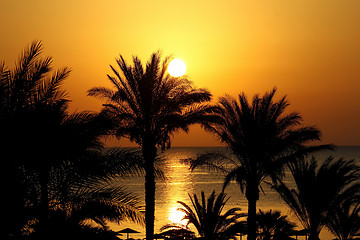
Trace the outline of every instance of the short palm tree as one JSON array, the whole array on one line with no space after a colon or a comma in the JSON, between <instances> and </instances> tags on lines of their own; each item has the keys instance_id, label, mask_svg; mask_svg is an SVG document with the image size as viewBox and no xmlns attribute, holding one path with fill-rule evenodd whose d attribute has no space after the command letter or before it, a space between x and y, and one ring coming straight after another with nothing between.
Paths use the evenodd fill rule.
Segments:
<instances>
[{"instance_id":1,"label":"short palm tree","mask_svg":"<svg viewBox=\"0 0 360 240\"><path fill-rule=\"evenodd\" d=\"M258 233L257 231L258 240L288 240L293 239L289 236L291 236L294 230L295 224L287 220L287 216L282 216L280 212L271 210L267 212L262 212L264 211L260 210L256 217L257 225Z\"/></svg>"},{"instance_id":2,"label":"short palm tree","mask_svg":"<svg viewBox=\"0 0 360 240\"><path fill-rule=\"evenodd\" d=\"M336 160L332 157L328 157L323 163L319 163L314 157L309 160L303 159L290 164L290 168L295 184L295 188L290 188L284 183L280 181L274 187L281 197L287 204L297 217L305 229L309 230L309 240L318 240L320 232L326 224L331 224L331 213L349 199L353 198L354 194L358 193L359 189L358 181L360 176L360 169L357 165L354 160L345 160L341 158Z\"/></svg>"},{"instance_id":3,"label":"short palm tree","mask_svg":"<svg viewBox=\"0 0 360 240\"><path fill-rule=\"evenodd\" d=\"M355 236L359 236L360 232L360 205L358 200L355 202L347 200L340 205L331 212L328 216L328 221L326 225L329 230L335 235L337 240L347 240L354 239Z\"/></svg>"},{"instance_id":4,"label":"short palm tree","mask_svg":"<svg viewBox=\"0 0 360 240\"><path fill-rule=\"evenodd\" d=\"M226 198L226 194L220 193L217 197L214 190L206 200L204 192L201 192L201 199L200 202L196 194L194 194L193 198L189 195L191 201L193 206L193 209L182 201L177 201L184 207L177 209L185 213L184 220L188 220L188 225L190 224L194 226L200 236L207 240L234 239L236 234L239 233L245 234L246 230L246 221L240 221L246 214L239 212L241 208L231 208L222 215L222 211L229 198ZM171 227L175 228L180 226L175 224L164 225L163 229Z\"/></svg>"},{"instance_id":5,"label":"short palm tree","mask_svg":"<svg viewBox=\"0 0 360 240\"><path fill-rule=\"evenodd\" d=\"M151 56L145 67L137 57L133 57L133 66L129 65L121 55L117 62L122 74L111 65L111 68L115 76L107 75L114 88L97 87L93 88L88 91L88 95L98 97L104 99L106 103L104 104L103 113L111 119L114 127L113 133L117 138L126 137L138 144L142 150L143 157L145 161L145 173L146 231L146 239L153 240L154 224L155 202L155 188L154 165L157 154L157 145L163 149L170 147L170 138L173 133L180 130L188 131L189 125L204 121L208 107L202 104L211 99L211 94L206 90L192 87L191 82L184 77L175 78L170 76L167 72L167 68L170 58L167 58L161 63L161 55L157 52Z\"/></svg>"},{"instance_id":6,"label":"short palm tree","mask_svg":"<svg viewBox=\"0 0 360 240\"><path fill-rule=\"evenodd\" d=\"M106 227L100 227L92 223L81 222L79 223L75 218L75 220L68 216L66 216L61 212L55 211L57 212L51 212L51 217L48 224L49 232L56 233L51 236L51 240L76 239L99 240L119 240L117 232L115 232ZM27 239L39 239L38 231L37 230L37 226L35 226L34 231L27 236Z\"/></svg>"},{"instance_id":7,"label":"short palm tree","mask_svg":"<svg viewBox=\"0 0 360 240\"><path fill-rule=\"evenodd\" d=\"M228 145L235 157L234 159L217 154L205 154L192 161L192 169L197 167L203 165L223 171L227 174L224 183L224 189L233 179L237 182L248 201L248 240L256 240L256 204L259 198L259 189L265 178L269 177L275 181L283 176L286 163L293 160L297 157L306 155L317 150L330 147L328 145L324 146L305 146L304 144L320 139L320 131L314 127L307 127L301 126L302 117L296 112L284 114L286 108L289 104L285 96L278 101L274 101L274 97L276 88L262 96L256 95L250 104L244 93L240 94L237 100L229 96L220 98L217 108L213 113L213 122L204 125L207 130L215 134L220 140Z\"/></svg>"},{"instance_id":8,"label":"short palm tree","mask_svg":"<svg viewBox=\"0 0 360 240\"><path fill-rule=\"evenodd\" d=\"M165 225L164 226L160 228L161 233L160 234L161 237L164 237L172 239L184 240L188 240L196 238L195 235L195 234L187 225L172 223Z\"/></svg>"}]
</instances>

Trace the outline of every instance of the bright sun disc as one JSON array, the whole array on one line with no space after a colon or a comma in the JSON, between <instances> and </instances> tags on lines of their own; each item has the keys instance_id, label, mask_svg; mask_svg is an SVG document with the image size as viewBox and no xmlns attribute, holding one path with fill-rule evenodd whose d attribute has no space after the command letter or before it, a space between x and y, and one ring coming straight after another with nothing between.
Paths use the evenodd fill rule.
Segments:
<instances>
[{"instance_id":1,"label":"bright sun disc","mask_svg":"<svg viewBox=\"0 0 360 240\"><path fill-rule=\"evenodd\" d=\"M179 77L183 76L186 72L186 66L184 62L182 60L178 59L174 59L169 63L168 67L168 71L171 76L175 77Z\"/></svg>"},{"instance_id":2,"label":"bright sun disc","mask_svg":"<svg viewBox=\"0 0 360 240\"><path fill-rule=\"evenodd\" d=\"M182 225L186 225L187 222L188 221L183 219L186 213L179 211L177 206L173 206L169 212L168 220L173 223L182 224Z\"/></svg>"}]
</instances>

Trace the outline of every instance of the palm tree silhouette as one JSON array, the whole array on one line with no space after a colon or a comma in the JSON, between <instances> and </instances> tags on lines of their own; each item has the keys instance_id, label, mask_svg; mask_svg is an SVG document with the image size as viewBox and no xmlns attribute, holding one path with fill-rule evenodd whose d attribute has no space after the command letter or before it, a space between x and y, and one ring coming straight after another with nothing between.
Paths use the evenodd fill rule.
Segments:
<instances>
[{"instance_id":1,"label":"palm tree silhouette","mask_svg":"<svg viewBox=\"0 0 360 240\"><path fill-rule=\"evenodd\" d=\"M312 152L329 147L328 145L314 146L305 146L306 143L320 139L320 131L314 127L306 127L300 126L302 119L300 115L296 112L284 114L285 109L289 104L285 96L276 102L273 99L276 92L276 88L261 97L257 94L250 105L244 93L240 94L238 102L233 97L227 96L220 98L217 108L213 113L214 117L212 122L203 124L207 130L215 134L223 142L227 144L235 156L235 160L220 154L203 154L196 159L192 160L191 167L193 169L199 166L204 165L217 170L223 171L227 174L224 183L224 188L234 179L239 185L241 190L245 195L248 201L248 240L256 240L256 204L259 198L259 189L265 178L269 177L274 181L283 176L286 163L293 160L297 157L306 155Z\"/></svg>"},{"instance_id":2,"label":"palm tree silhouette","mask_svg":"<svg viewBox=\"0 0 360 240\"><path fill-rule=\"evenodd\" d=\"M205 117L204 113L208 112L208 107L202 103L211 100L211 95L207 90L203 89L193 88L190 81L184 77L176 78L170 76L167 72L167 68L170 58L166 58L161 64L161 57L160 53L154 52L144 68L138 57L133 57L133 66L127 64L127 63L121 55L116 61L123 75L111 65L111 68L116 77L108 76L114 88L96 87L89 90L88 95L105 99L103 113L113 121L114 127L113 134L119 138L126 137L138 144L141 148L145 164L145 173L146 227L146 239L153 240L154 224L155 200L155 188L154 165L157 154L157 145L163 149L170 147L170 136L174 133L180 130L188 131L188 126L197 123L204 121Z\"/></svg>"},{"instance_id":3,"label":"palm tree silhouette","mask_svg":"<svg viewBox=\"0 0 360 240\"><path fill-rule=\"evenodd\" d=\"M106 134L111 124L103 115L88 112L68 113L68 101L66 92L60 88L71 71L65 67L51 75L51 58L41 58L42 46L41 42L35 41L24 52L13 70L8 70L3 63L0 68L0 130L1 134L0 145L5 160L3 165L6 170L1 176L3 182L8 182L5 191L8 197L4 199L7 207L6 215L8 219L6 229L10 235L19 234L26 223L34 217L39 221L38 230L45 239L49 233L48 228L50 212L50 203L53 199L54 187L52 175L57 168L61 169L68 164L77 162L86 156L96 157L94 151L102 149L101 137ZM69 186L64 183L56 188L66 190L75 186ZM137 169L145 167L142 161ZM131 170L129 164L126 169ZM105 175L110 173L105 171ZM57 202L61 202L58 198Z\"/></svg>"},{"instance_id":4,"label":"palm tree silhouette","mask_svg":"<svg viewBox=\"0 0 360 240\"><path fill-rule=\"evenodd\" d=\"M49 205L48 231L53 232L59 232L51 238L55 239L74 238L75 235L79 238L86 238L88 233L92 233L93 238L104 239L103 234L106 232L111 233L106 222L110 221L119 223L124 220L130 220L142 224L144 223L144 219L138 199L123 186L115 184L113 180L119 180L118 177L125 177L131 173L137 173L143 169L143 159L139 153L116 149L105 152L93 151L89 151L76 160L64 161L58 168L53 168L50 174L51 178L50 183L51 187L49 193L50 198ZM34 237L42 233L38 225L33 226L35 230ZM116 239L114 234L108 234L110 238Z\"/></svg>"},{"instance_id":5,"label":"palm tree silhouette","mask_svg":"<svg viewBox=\"0 0 360 240\"><path fill-rule=\"evenodd\" d=\"M24 194L16 191L20 189L25 190L20 186L23 184L17 176L20 174L18 166L24 163L29 164L38 169L41 180L41 197L43 218L46 218L48 201L47 198L47 173L49 169L49 159L51 155L44 156L38 151L39 147L45 147L39 141L44 134L50 135L50 132L39 132L39 128L45 129L48 126L55 124L64 115L64 108L68 102L66 92L59 88L71 71L67 68L63 68L51 74L52 59L49 57L41 58L42 48L42 43L39 41L34 41L22 54L12 70L8 69L4 63L0 64L0 124L1 140L0 144L3 155L5 159L3 168L7 170L2 176L7 183L10 179L10 183L6 191L10 197L7 203L11 212L9 212L9 231L15 231L14 227L18 227L17 222L24 218L22 208L24 204ZM41 149L47 152L47 148Z\"/></svg>"},{"instance_id":6,"label":"palm tree silhouette","mask_svg":"<svg viewBox=\"0 0 360 240\"><path fill-rule=\"evenodd\" d=\"M180 224L173 223L171 224L167 224L160 228L161 233L158 235L161 237L169 238L175 240L190 240L195 238L195 233L187 226Z\"/></svg>"},{"instance_id":7,"label":"palm tree silhouette","mask_svg":"<svg viewBox=\"0 0 360 240\"><path fill-rule=\"evenodd\" d=\"M194 194L193 198L189 195L191 201L193 206L193 209L182 201L177 201L184 207L177 209L185 213L184 220L188 220L187 225L192 224L197 230L199 235L205 239L210 240L231 239L235 239L235 234L240 233L245 234L246 230L246 221L238 221L241 218L247 215L239 212L241 208L231 208L222 215L222 211L229 198L226 198L226 194L222 192L217 197L214 190L206 200L204 192L201 192L201 199L200 202L196 194ZM164 230L170 228L180 229L184 227L176 224L169 224L164 226L161 230Z\"/></svg>"},{"instance_id":8,"label":"palm tree silhouette","mask_svg":"<svg viewBox=\"0 0 360 240\"><path fill-rule=\"evenodd\" d=\"M51 74L52 57L41 58L41 56L43 49L41 41L33 41L28 48L23 51L13 69L11 70L6 67L4 63L0 64L1 82L0 87L2 94L0 97L3 104L1 107L2 111L12 112L33 106L37 103L50 103L63 102L66 96L66 92L58 88L67 77L68 77L71 70L68 68L62 68Z\"/></svg>"},{"instance_id":9,"label":"palm tree silhouette","mask_svg":"<svg viewBox=\"0 0 360 240\"><path fill-rule=\"evenodd\" d=\"M329 230L335 235L337 240L347 240L354 239L355 236L359 236L360 232L360 217L359 215L360 211L360 207L359 200L355 201L347 200L333 210L328 216L328 221L326 225Z\"/></svg>"},{"instance_id":10,"label":"palm tree silhouette","mask_svg":"<svg viewBox=\"0 0 360 240\"><path fill-rule=\"evenodd\" d=\"M258 233L258 240L288 240L293 239L289 236L291 236L294 230L295 224L287 220L287 216L282 216L279 211L274 211L270 210L267 212L263 212L260 208L256 218Z\"/></svg>"},{"instance_id":11,"label":"palm tree silhouette","mask_svg":"<svg viewBox=\"0 0 360 240\"><path fill-rule=\"evenodd\" d=\"M305 229L309 229L309 240L318 240L320 231L329 221L332 212L350 198L351 199L359 190L359 185L357 182L360 176L360 169L357 165L354 160L345 160L341 158L336 160L332 157L328 157L323 163L319 164L315 158L311 158L310 160L302 159L296 162L289 164L292 175L294 179L296 188L290 188L280 180L275 186L273 186L297 217Z\"/></svg>"},{"instance_id":12,"label":"palm tree silhouette","mask_svg":"<svg viewBox=\"0 0 360 240\"><path fill-rule=\"evenodd\" d=\"M54 211L56 212L51 212L51 218L48 220L50 221L48 225L49 231L54 234L50 238L54 240L71 239L76 239L99 240L118 240L117 233L113 231L106 227L100 227L96 226L92 223L78 222L77 219L73 219L69 216L65 216L63 212L59 211ZM35 230L33 233L29 234L28 239L39 239L37 228L35 225Z\"/></svg>"}]
</instances>

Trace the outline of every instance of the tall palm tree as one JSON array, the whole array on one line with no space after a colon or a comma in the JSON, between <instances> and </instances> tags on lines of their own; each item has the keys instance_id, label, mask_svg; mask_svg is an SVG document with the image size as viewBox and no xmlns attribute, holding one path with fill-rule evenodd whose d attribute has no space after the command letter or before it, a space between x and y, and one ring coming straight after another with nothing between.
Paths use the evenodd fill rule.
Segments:
<instances>
[{"instance_id":1,"label":"tall palm tree","mask_svg":"<svg viewBox=\"0 0 360 240\"><path fill-rule=\"evenodd\" d=\"M206 200L204 192L201 192L201 199L200 202L196 194L194 194L193 198L189 195L191 201L193 206L193 209L182 201L177 201L184 207L177 209L185 213L184 220L188 220L188 225L191 224L195 227L201 237L207 240L218 240L235 239L235 234L240 233L245 234L246 230L246 221L238 221L243 217L247 215L239 212L241 208L231 208L222 215L222 211L229 198L226 198L226 194L222 192L217 197L214 190ZM174 224L164 225L163 230L169 228L181 228L181 226Z\"/></svg>"},{"instance_id":2,"label":"tall palm tree","mask_svg":"<svg viewBox=\"0 0 360 240\"><path fill-rule=\"evenodd\" d=\"M258 231L257 236L258 234L258 240L288 240L293 239L290 237L294 230L295 224L287 220L287 216L282 216L280 212L271 210L267 212L263 212L260 208L256 218Z\"/></svg>"},{"instance_id":3,"label":"tall palm tree","mask_svg":"<svg viewBox=\"0 0 360 240\"><path fill-rule=\"evenodd\" d=\"M305 229L308 229L310 234L309 240L318 240L320 232L326 224L331 224L329 221L331 214L335 209L340 207L345 202L359 192L359 185L358 181L360 176L360 169L354 160L345 160L341 158L336 160L332 157L328 157L323 163L319 163L314 157L309 160L303 159L290 164L290 168L295 184L295 188L290 188L280 180L274 187L276 190L294 213Z\"/></svg>"},{"instance_id":4,"label":"tall palm tree","mask_svg":"<svg viewBox=\"0 0 360 240\"><path fill-rule=\"evenodd\" d=\"M48 220L50 215L51 186L52 187L51 174L54 170L63 166L65 162L75 162L84 156L89 156L89 152L102 149L101 137L108 132L109 121L100 114L85 112L68 114L68 103L67 94L61 87L64 80L68 77L70 70L66 68L61 69L51 74L51 57L41 58L42 48L41 42L35 41L24 51L14 69L10 70L1 63L0 72L0 130L1 134L0 145L4 157L2 158L5 171L1 174L2 182L10 182L5 190L9 198L5 199L3 206L8 206L7 212L9 228L5 228L12 234L19 231L34 214L28 212L26 207L31 203L33 209L37 210L35 214L39 222L40 231L46 238ZM36 180L40 187L32 185L29 179ZM39 201L35 199L40 194ZM36 195L38 188L40 193ZM29 198L35 201L29 201Z\"/></svg>"},{"instance_id":5,"label":"tall palm tree","mask_svg":"<svg viewBox=\"0 0 360 240\"><path fill-rule=\"evenodd\" d=\"M42 191L42 209L44 218L47 213L47 173L49 169L49 155L41 154L48 150L42 143L50 143L50 141L40 141L43 135L50 135L50 131L41 131L38 129L44 129L48 126L55 124L64 116L64 110L68 102L66 94L60 87L71 71L67 68L63 68L53 73L51 71L52 59L49 57L41 58L42 48L42 43L39 41L34 41L22 54L15 65L14 69L8 69L4 63L0 64L0 145L3 156L2 164L6 170L2 176L2 182L11 182L5 190L11 198L6 204L12 212L9 212L9 232L23 223L16 224L23 221L25 217L22 207L25 204L23 183L19 177L19 166L23 164L30 164L41 170L39 171L42 181L41 187ZM43 151L39 151L40 146Z\"/></svg>"},{"instance_id":6,"label":"tall palm tree","mask_svg":"<svg viewBox=\"0 0 360 240\"><path fill-rule=\"evenodd\" d=\"M329 147L328 145L324 146L305 146L304 144L320 139L320 132L317 128L301 126L302 117L296 112L284 114L286 108L289 104L285 96L278 101L274 101L274 97L276 88L262 96L256 95L250 104L244 93L240 94L237 102L234 98L227 96L220 98L217 108L213 114L218 118L213 118L213 122L204 125L207 130L215 134L220 140L228 145L235 157L234 159L216 154L205 154L192 161L192 169L197 167L203 165L223 171L227 174L224 183L224 189L233 179L237 182L248 201L248 240L256 240L256 204L259 198L259 189L265 178L269 177L275 181L278 178L283 176L286 163L300 156L306 155L317 150Z\"/></svg>"},{"instance_id":7,"label":"tall palm tree","mask_svg":"<svg viewBox=\"0 0 360 240\"><path fill-rule=\"evenodd\" d=\"M208 108L204 103L211 99L211 94L206 90L192 87L191 82L184 77L175 78L170 76L167 72L167 68L170 58L166 58L161 64L161 56L158 52L154 52L144 68L139 58L133 56L133 66L129 65L120 54L117 62L122 74L111 65L111 68L115 76L107 75L114 88L96 87L89 90L88 95L105 99L103 113L109 117L113 122L114 128L113 134L119 138L126 137L136 143L141 147L143 156L145 163L145 191L146 213L146 238L152 240L154 229L155 197L155 187L154 164L157 154L157 145L163 149L170 147L170 138L172 134L180 130L188 131L189 125L204 121Z\"/></svg>"}]
</instances>

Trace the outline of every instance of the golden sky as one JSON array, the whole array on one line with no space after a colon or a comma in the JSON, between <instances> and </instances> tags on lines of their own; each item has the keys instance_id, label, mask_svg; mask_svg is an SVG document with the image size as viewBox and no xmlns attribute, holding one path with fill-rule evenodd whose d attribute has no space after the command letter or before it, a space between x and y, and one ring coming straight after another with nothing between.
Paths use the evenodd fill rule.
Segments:
<instances>
[{"instance_id":1,"label":"golden sky","mask_svg":"<svg viewBox=\"0 0 360 240\"><path fill-rule=\"evenodd\" d=\"M160 49L164 56L173 55L183 60L187 65L187 74L196 86L208 88L216 98L226 93L235 95L243 91L251 98L253 94L271 90L274 86L278 86L278 96L287 95L291 103L290 109L301 113L307 125L316 125L322 130L325 142L341 145L360 145L360 0L266 0L206 1L194 0L188 1L148 0L138 1L106 0L102 1L84 0L0 0L0 60L4 61L11 67L23 48L35 39L42 40L45 49L44 53L53 57L56 67L67 66L74 70L65 85L73 101L71 106L73 110L98 110L102 102L86 96L86 91L92 87L109 85L105 74L111 73L109 64L115 65L115 58L121 54L128 59L137 54L145 63L153 52ZM197 127L193 127L189 134L177 134L172 142L174 146L205 145L218 145L217 141Z\"/></svg>"}]
</instances>

